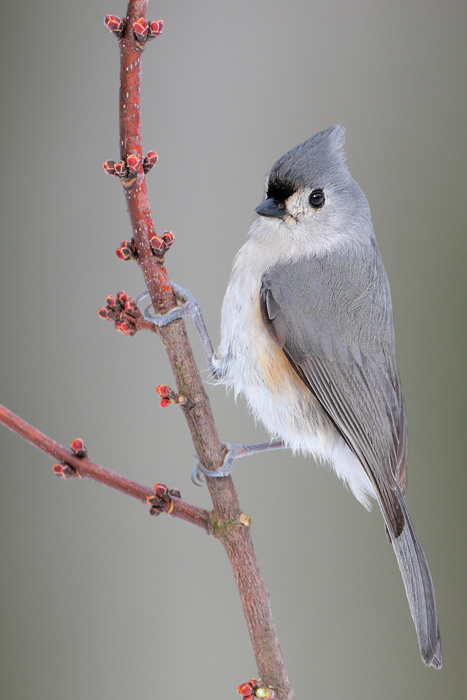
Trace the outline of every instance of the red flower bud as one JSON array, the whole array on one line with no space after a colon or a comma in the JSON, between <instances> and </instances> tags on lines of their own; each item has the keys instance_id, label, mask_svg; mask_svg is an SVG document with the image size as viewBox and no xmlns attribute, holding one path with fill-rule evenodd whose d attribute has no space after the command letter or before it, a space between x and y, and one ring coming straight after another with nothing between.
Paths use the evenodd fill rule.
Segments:
<instances>
[{"instance_id":1,"label":"red flower bud","mask_svg":"<svg viewBox=\"0 0 467 700\"><path fill-rule=\"evenodd\" d=\"M123 32L125 24L124 19L118 17L114 15L107 15L104 20L105 25L107 29L116 35L121 36Z\"/></svg>"},{"instance_id":2,"label":"red flower bud","mask_svg":"<svg viewBox=\"0 0 467 700\"><path fill-rule=\"evenodd\" d=\"M53 466L53 470L54 474L64 479L74 478L74 477L78 476L77 472L69 465L61 463L58 463Z\"/></svg>"},{"instance_id":3,"label":"red flower bud","mask_svg":"<svg viewBox=\"0 0 467 700\"><path fill-rule=\"evenodd\" d=\"M108 174L115 175L115 161L111 160L106 160L103 164L102 166L106 173Z\"/></svg>"},{"instance_id":4,"label":"red flower bud","mask_svg":"<svg viewBox=\"0 0 467 700\"><path fill-rule=\"evenodd\" d=\"M163 21L161 20L156 20L151 22L150 27L150 38L154 38L159 36L162 32L163 28Z\"/></svg>"},{"instance_id":5,"label":"red flower bud","mask_svg":"<svg viewBox=\"0 0 467 700\"><path fill-rule=\"evenodd\" d=\"M127 168L126 163L123 160L116 162L114 166L115 174L119 177L126 177L127 175Z\"/></svg>"},{"instance_id":6,"label":"red flower bud","mask_svg":"<svg viewBox=\"0 0 467 700\"><path fill-rule=\"evenodd\" d=\"M174 240L174 235L172 231L165 231L162 235L161 237L165 244L166 248L168 248L173 244Z\"/></svg>"},{"instance_id":7,"label":"red flower bud","mask_svg":"<svg viewBox=\"0 0 467 700\"><path fill-rule=\"evenodd\" d=\"M165 244L163 240L157 236L153 236L150 240L149 242L150 246L154 253L160 255L164 253L165 249Z\"/></svg>"},{"instance_id":8,"label":"red flower bud","mask_svg":"<svg viewBox=\"0 0 467 700\"><path fill-rule=\"evenodd\" d=\"M154 489L156 495L163 498L167 495L168 491L168 487L165 485L160 483L156 483Z\"/></svg>"},{"instance_id":9,"label":"red flower bud","mask_svg":"<svg viewBox=\"0 0 467 700\"><path fill-rule=\"evenodd\" d=\"M115 252L118 258L124 261L129 260L131 259L132 255L131 256L131 251L127 248L125 247L121 247L123 248L117 248Z\"/></svg>"},{"instance_id":10,"label":"red flower bud","mask_svg":"<svg viewBox=\"0 0 467 700\"><path fill-rule=\"evenodd\" d=\"M71 451L75 453L77 457L78 457L82 458L86 456L87 452L87 450L83 440L81 438L77 438L72 441L70 445Z\"/></svg>"},{"instance_id":11,"label":"red flower bud","mask_svg":"<svg viewBox=\"0 0 467 700\"><path fill-rule=\"evenodd\" d=\"M158 154L154 151L149 151L144 158L143 163L143 169L145 173L148 173L155 165L158 159Z\"/></svg>"},{"instance_id":12,"label":"red flower bud","mask_svg":"<svg viewBox=\"0 0 467 700\"><path fill-rule=\"evenodd\" d=\"M137 172L139 167L140 161L139 157L135 154L134 155L133 153L128 155L126 160L127 166L129 173L133 175Z\"/></svg>"},{"instance_id":13,"label":"red flower bud","mask_svg":"<svg viewBox=\"0 0 467 700\"><path fill-rule=\"evenodd\" d=\"M145 41L148 35L149 27L149 22L143 17L136 20L133 24L133 29L138 40L138 41L143 42Z\"/></svg>"}]
</instances>

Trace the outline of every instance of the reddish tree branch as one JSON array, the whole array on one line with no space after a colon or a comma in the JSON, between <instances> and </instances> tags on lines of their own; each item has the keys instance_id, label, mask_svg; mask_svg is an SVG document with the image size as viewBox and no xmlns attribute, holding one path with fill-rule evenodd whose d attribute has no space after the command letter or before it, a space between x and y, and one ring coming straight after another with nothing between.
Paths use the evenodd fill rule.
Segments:
<instances>
[{"instance_id":1,"label":"reddish tree branch","mask_svg":"<svg viewBox=\"0 0 467 700\"><path fill-rule=\"evenodd\" d=\"M37 448L56 460L72 467L79 477L90 479L110 487L147 505L147 499L154 496L154 490L149 488L101 466L91 461L86 457L79 457L68 449L53 440L0 404L0 422L12 431ZM173 507L169 515L182 519L211 533L210 515L208 512L178 498L173 498Z\"/></svg>"},{"instance_id":2,"label":"reddish tree branch","mask_svg":"<svg viewBox=\"0 0 467 700\"><path fill-rule=\"evenodd\" d=\"M159 313L175 305L174 295L162 260L155 257L148 241L156 234L146 190L141 143L140 92L143 45L136 39L132 25L146 14L147 0L130 0L127 10L125 29L120 40L120 133L121 157L124 162L130 154L135 154L139 160L139 171L132 180L122 181L124 188L139 264L155 311ZM263 682L276 690L276 697L286 700L293 699L293 691L288 680L270 607L269 596L260 573L248 527L242 525L240 504L231 477L218 479L208 478L207 482L213 502L216 527L215 535L222 541L232 566L250 636L259 674ZM196 451L202 464L210 470L220 469L227 449L219 439L211 409L188 339L183 320L178 320L159 330L175 376L178 392L189 399L188 407L182 407Z\"/></svg>"},{"instance_id":3,"label":"reddish tree branch","mask_svg":"<svg viewBox=\"0 0 467 700\"><path fill-rule=\"evenodd\" d=\"M131 180L122 180L139 264L155 311L159 313L175 305L175 299L163 261L155 256L149 242L155 233L146 187L143 165L140 108L140 94L143 45L137 40L133 30L133 23L146 15L147 0L129 0L125 28L120 41L120 132L121 158L125 162L130 154L135 154L139 162L139 171ZM240 505L231 477L218 479L208 478L207 482L214 506L215 534L223 543L233 570L250 636L259 674L264 684L275 689L276 697L282 700L292 700L293 692L288 679L270 607L270 600L259 569L248 527L242 523ZM187 407L182 407L196 451L202 464L210 470L220 469L227 451L217 433L209 401L202 382L182 319L159 329L177 384L178 392L189 399Z\"/></svg>"},{"instance_id":4,"label":"reddish tree branch","mask_svg":"<svg viewBox=\"0 0 467 700\"><path fill-rule=\"evenodd\" d=\"M145 42L144 29L147 0L129 0L125 22L114 16L107 17L107 25L119 38L121 62L120 77L120 138L121 160L117 165L108 160L105 165L107 172L119 175L124 189L133 235L130 247L142 272L155 313L165 312L177 303L164 265L163 251L152 247L150 242L156 235L147 194L141 144L140 105L141 63ZM262 684L273 688L276 700L293 700L293 691L288 680L270 607L269 596L261 576L250 535L248 519L243 516L231 478L206 478L214 508L212 514L173 497L173 509L170 514L202 527L220 540L225 548L234 573ZM181 405L200 461L208 470L217 470L222 466L227 449L218 436L211 409L187 336L184 321L178 320L157 330L164 344L176 380L178 392L188 400ZM43 451L73 468L78 475L103 483L144 502L154 494L150 489L95 464L86 457L79 457L41 433L6 409L0 407L0 422ZM130 252L125 243L118 255L124 259ZM151 151L150 162L154 164L156 155ZM138 29L136 35L133 28L136 21Z\"/></svg>"}]
</instances>

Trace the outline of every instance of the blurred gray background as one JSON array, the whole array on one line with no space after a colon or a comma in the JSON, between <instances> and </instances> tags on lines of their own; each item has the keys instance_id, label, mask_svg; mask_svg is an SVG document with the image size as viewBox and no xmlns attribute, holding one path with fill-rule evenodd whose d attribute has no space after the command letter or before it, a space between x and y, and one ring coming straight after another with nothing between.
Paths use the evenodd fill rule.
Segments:
<instances>
[{"instance_id":1,"label":"blurred gray background","mask_svg":"<svg viewBox=\"0 0 467 700\"><path fill-rule=\"evenodd\" d=\"M161 159L147 181L157 230L173 229L177 241L166 261L170 277L197 295L215 344L219 338L220 307L235 252L242 244L262 195L265 173L279 155L317 131L337 122L346 126L348 166L370 200L375 228L392 286L399 360L409 418L409 507L435 579L445 665L440 673L423 667L401 579L378 512L366 513L329 470L281 452L238 462L234 476L243 509L252 517L255 547L269 591L288 671L298 699L459 699L465 686L466 505L463 305L465 88L464 41L467 17L461 1L291 1L150 2L148 17L165 19L165 33L145 51L142 94L144 151L155 148ZM125 339L96 315L107 294L123 289L135 297L143 288L137 265L120 263L113 252L122 238L131 237L120 183L102 173L101 162L118 156L118 47L101 22L106 13L125 14L124 1L82 0L78 2L17 0L2 7L2 95L1 402L63 444L81 435L95 461L151 486L156 480L180 488L185 499L209 508L209 493L190 484L193 449L180 411L160 409L154 385L173 382L161 344L148 333ZM236 697L235 686L255 674L254 661L228 561L219 543L195 529L165 516L153 521L139 503L90 482L64 482L52 476L52 461L1 427L1 697L10 700L57 700L159 698L206 700ZM227 441L261 441L266 435L220 386L208 388L221 437ZM189 326L200 364L205 365L198 340Z\"/></svg>"}]
</instances>

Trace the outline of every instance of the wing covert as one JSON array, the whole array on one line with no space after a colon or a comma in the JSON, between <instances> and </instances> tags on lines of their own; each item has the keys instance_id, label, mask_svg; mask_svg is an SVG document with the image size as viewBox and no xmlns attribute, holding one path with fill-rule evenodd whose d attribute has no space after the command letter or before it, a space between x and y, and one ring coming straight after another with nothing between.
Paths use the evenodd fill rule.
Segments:
<instances>
[{"instance_id":1,"label":"wing covert","mask_svg":"<svg viewBox=\"0 0 467 700\"><path fill-rule=\"evenodd\" d=\"M404 491L406 475L406 422L399 377L396 366L391 304L387 279L377 248L370 249L373 258L366 257L333 254L332 259L312 257L271 268L263 275L260 292L260 303L263 320L274 341L280 345L294 369L319 402L365 470L378 495L389 525L397 538L405 524L396 491L396 480Z\"/></svg>"}]
</instances>

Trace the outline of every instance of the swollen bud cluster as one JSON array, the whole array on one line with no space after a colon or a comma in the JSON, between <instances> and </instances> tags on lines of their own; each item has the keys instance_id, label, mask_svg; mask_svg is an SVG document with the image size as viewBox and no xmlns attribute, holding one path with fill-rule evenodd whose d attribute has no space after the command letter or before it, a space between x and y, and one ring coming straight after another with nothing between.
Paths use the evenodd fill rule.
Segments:
<instances>
[{"instance_id":1,"label":"swollen bud cluster","mask_svg":"<svg viewBox=\"0 0 467 700\"><path fill-rule=\"evenodd\" d=\"M149 513L152 516L156 516L163 512L168 514L172 513L174 505L173 498L181 498L181 492L177 489L169 489L165 484L156 483L154 489L154 495L147 498L147 502L151 506Z\"/></svg>"},{"instance_id":2,"label":"swollen bud cluster","mask_svg":"<svg viewBox=\"0 0 467 700\"><path fill-rule=\"evenodd\" d=\"M137 324L138 320L143 319L142 314L136 304L135 300L129 296L122 289L116 296L110 295L106 299L106 306L99 309L98 313L101 318L114 322L115 329L128 336L133 336L139 329Z\"/></svg>"}]
</instances>

